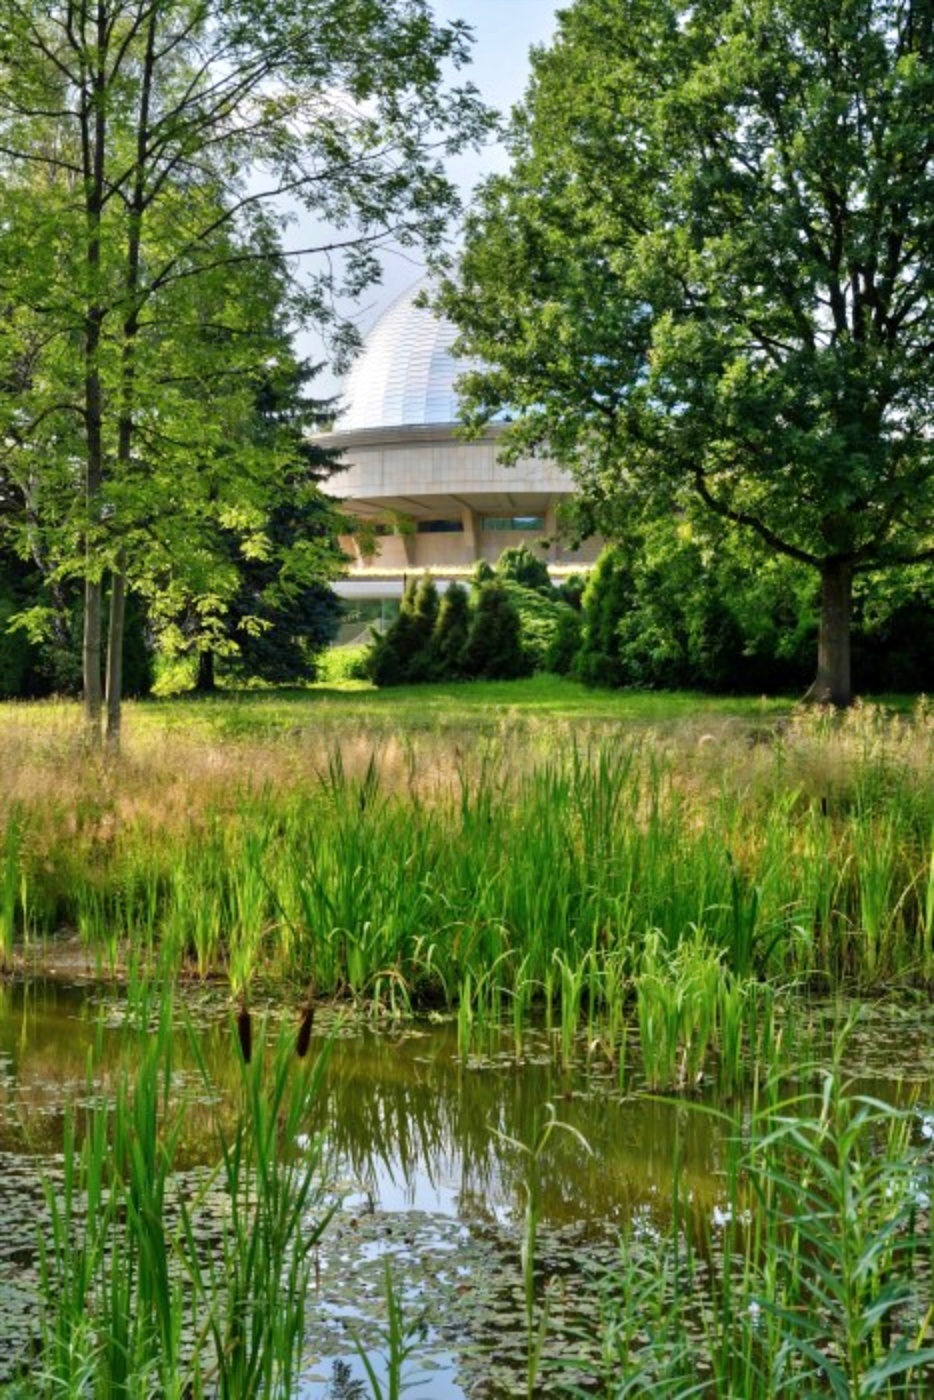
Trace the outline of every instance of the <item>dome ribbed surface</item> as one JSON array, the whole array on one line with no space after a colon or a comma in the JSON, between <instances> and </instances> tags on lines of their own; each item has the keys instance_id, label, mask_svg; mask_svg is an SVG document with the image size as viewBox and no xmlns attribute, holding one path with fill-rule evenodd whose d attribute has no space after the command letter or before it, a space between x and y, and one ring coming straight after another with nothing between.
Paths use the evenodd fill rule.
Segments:
<instances>
[{"instance_id":1,"label":"dome ribbed surface","mask_svg":"<svg viewBox=\"0 0 934 1400\"><path fill-rule=\"evenodd\" d=\"M458 332L452 323L435 315L429 308L415 305L416 298L431 284L423 279L394 300L377 320L345 382L342 394L346 407L334 426L340 431L455 423L459 417L458 400L454 388L454 380L478 362L455 358L450 351Z\"/></svg>"}]
</instances>

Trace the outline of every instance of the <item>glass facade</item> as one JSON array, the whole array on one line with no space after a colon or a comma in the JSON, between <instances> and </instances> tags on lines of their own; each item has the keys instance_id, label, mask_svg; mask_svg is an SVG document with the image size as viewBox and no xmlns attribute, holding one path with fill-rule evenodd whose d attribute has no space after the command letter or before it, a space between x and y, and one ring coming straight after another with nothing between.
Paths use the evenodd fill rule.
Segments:
<instances>
[{"instance_id":1,"label":"glass facade","mask_svg":"<svg viewBox=\"0 0 934 1400\"><path fill-rule=\"evenodd\" d=\"M513 516L511 517L483 517L482 522L482 531L487 532L503 531L525 533L533 531L543 531L545 527L544 516Z\"/></svg>"}]
</instances>

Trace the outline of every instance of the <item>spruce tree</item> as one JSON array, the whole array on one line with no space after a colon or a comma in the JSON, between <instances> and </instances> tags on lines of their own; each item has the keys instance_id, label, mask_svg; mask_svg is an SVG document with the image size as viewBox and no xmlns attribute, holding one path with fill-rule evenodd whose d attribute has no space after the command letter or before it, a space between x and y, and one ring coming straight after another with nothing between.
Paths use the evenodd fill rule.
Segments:
<instances>
[{"instance_id":1,"label":"spruce tree","mask_svg":"<svg viewBox=\"0 0 934 1400\"><path fill-rule=\"evenodd\" d=\"M583 594L584 621L581 645L575 668L577 676L588 685L620 686L626 684L627 678L620 652L619 621L630 605L632 586L631 569L626 555L618 547L609 547L602 552Z\"/></svg>"},{"instance_id":2,"label":"spruce tree","mask_svg":"<svg viewBox=\"0 0 934 1400\"><path fill-rule=\"evenodd\" d=\"M527 675L531 672L532 666L522 647L519 614L505 586L496 579L481 584L477 592L467 641L463 655L464 670L471 678L509 679Z\"/></svg>"},{"instance_id":3,"label":"spruce tree","mask_svg":"<svg viewBox=\"0 0 934 1400\"><path fill-rule=\"evenodd\" d=\"M434 649L437 661L439 678L456 679L463 675L463 654L470 628L469 597L466 588L454 581L449 586L441 602L434 634Z\"/></svg>"}]
</instances>

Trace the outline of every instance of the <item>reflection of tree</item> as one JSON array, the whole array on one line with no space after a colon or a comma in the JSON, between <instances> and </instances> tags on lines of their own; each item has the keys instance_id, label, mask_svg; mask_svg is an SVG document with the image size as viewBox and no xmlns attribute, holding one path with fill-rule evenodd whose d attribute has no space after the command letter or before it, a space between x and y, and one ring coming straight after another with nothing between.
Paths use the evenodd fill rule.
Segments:
<instances>
[{"instance_id":1,"label":"reflection of tree","mask_svg":"<svg viewBox=\"0 0 934 1400\"><path fill-rule=\"evenodd\" d=\"M687 1192L702 1202L718 1200L717 1173L724 1153L710 1116L649 1099L624 1099L615 1089L565 1072L549 1060L519 1065L504 1056L468 1067L457 1058L454 1028L444 1025L425 1032L341 1034L333 1043L328 1071L309 1131L323 1133L341 1166L379 1198L381 1182L412 1197L417 1176L456 1194L461 1218L478 1225L495 1221L497 1205L519 1218L525 1161L511 1141L532 1142L545 1103L554 1103L558 1118L578 1129L595 1154L589 1157L570 1134L556 1134L541 1165L541 1218L554 1226L576 1221L623 1223L644 1202L656 1213L665 1213L677 1138ZM10 1067L0 1078L0 1149L59 1152L64 1106L86 1097L89 1056L94 1093L106 1093L135 1066L138 1043L120 997L90 1005L89 992L48 984L0 987L0 1054ZM235 1111L239 1081L229 1025L215 1014L214 1022L179 1029L173 1048L173 1085L176 1098L185 1099L180 1154L186 1167L212 1159L218 1120L229 1121ZM197 1062L200 1057L208 1073L206 1086Z\"/></svg>"},{"instance_id":2,"label":"reflection of tree","mask_svg":"<svg viewBox=\"0 0 934 1400\"><path fill-rule=\"evenodd\" d=\"M527 1164L512 1142L531 1142L544 1104L555 1103L559 1118L575 1126L595 1151L591 1158L569 1134L556 1135L542 1164L542 1219L555 1225L581 1220L625 1219L644 1200L658 1207L668 1196L677 1135L687 1189L700 1199L715 1200L719 1189L714 1175L723 1160L719 1133L710 1118L677 1105L587 1091L584 1076L570 1077L553 1064L491 1063L489 1068L466 1069L456 1058L454 1031L441 1027L427 1039L369 1036L335 1045L317 1126L326 1132L333 1152L378 1198L380 1178L396 1185L424 1172L433 1186L456 1185L461 1217L477 1223L493 1221L496 1202L519 1212L518 1192Z\"/></svg>"}]
</instances>

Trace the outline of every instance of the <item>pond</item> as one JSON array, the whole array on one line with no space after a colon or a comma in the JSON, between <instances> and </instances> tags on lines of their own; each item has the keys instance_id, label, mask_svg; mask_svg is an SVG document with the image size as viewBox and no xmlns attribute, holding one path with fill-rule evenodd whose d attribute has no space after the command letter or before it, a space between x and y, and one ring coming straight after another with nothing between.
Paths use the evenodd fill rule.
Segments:
<instances>
[{"instance_id":1,"label":"pond","mask_svg":"<svg viewBox=\"0 0 934 1400\"><path fill-rule=\"evenodd\" d=\"M716 1105L715 1087L708 1079L689 1097L666 1099L643 1091L636 1065L612 1066L585 1052L564 1069L545 1028L528 1028L517 1051L510 1034L489 1034L482 1053L459 1054L456 1022L447 1017L377 1025L331 1010L317 1016L311 1054L330 1054L311 1132L323 1134L327 1147L327 1193L336 1210L317 1252L314 1296L309 1300L302 1395L308 1400L353 1396L364 1371L357 1343L380 1371L387 1329L386 1262L408 1329L407 1379L432 1400L501 1400L522 1390L526 1342L521 1252L530 1168L529 1152L552 1114L558 1121L538 1164L537 1273L549 1282L549 1321L542 1395L568 1375L587 1386L605 1275L617 1262L621 1229L650 1245L671 1227L673 1161L680 1161L681 1220L703 1252L713 1250L730 1209L726 1180L730 1124L702 1108ZM0 984L0 1378L21 1362L35 1330L36 1238L49 1219L41 1180L59 1173L66 1111L87 1101L107 1092L138 1052L139 1041L126 995L112 989L37 979ZM209 990L186 997L176 1040L172 1091L187 1102L180 1166L195 1173L212 1160L212 1122L237 1095L237 1069L228 1008L221 993ZM910 1007L884 1001L864 1008L846 1051L858 1090L888 1102L914 1103L921 1115L934 1103L934 1012L927 1002ZM824 1047L852 1007L809 1003L795 1013L798 1044ZM265 1013L272 1024L285 1019L273 1005Z\"/></svg>"}]
</instances>

